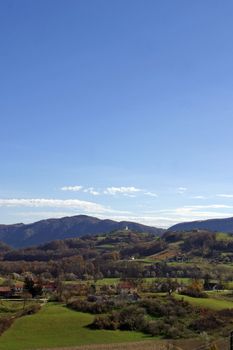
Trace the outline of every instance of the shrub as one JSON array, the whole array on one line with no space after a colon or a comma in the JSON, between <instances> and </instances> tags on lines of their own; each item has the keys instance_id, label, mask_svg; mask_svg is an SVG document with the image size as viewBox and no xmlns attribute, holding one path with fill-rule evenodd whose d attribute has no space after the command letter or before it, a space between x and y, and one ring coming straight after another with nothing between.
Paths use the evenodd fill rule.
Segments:
<instances>
[{"instance_id":1,"label":"shrub","mask_svg":"<svg viewBox=\"0 0 233 350\"><path fill-rule=\"evenodd\" d=\"M136 307L138 306L131 305L121 310L119 314L119 323L120 329L125 330L139 330L143 331L146 327L147 326L147 322L145 317L146 313L144 308Z\"/></svg>"},{"instance_id":2,"label":"shrub","mask_svg":"<svg viewBox=\"0 0 233 350\"><path fill-rule=\"evenodd\" d=\"M166 337L169 338L175 339L177 338L181 338L182 336L182 332L179 328L178 326L172 326L168 328L166 332Z\"/></svg>"},{"instance_id":3,"label":"shrub","mask_svg":"<svg viewBox=\"0 0 233 350\"><path fill-rule=\"evenodd\" d=\"M118 329L119 325L118 318L118 314L116 313L112 313L112 314L104 316L99 316L95 317L95 318L92 324L91 323L91 328L100 329L105 329L114 330Z\"/></svg>"},{"instance_id":4,"label":"shrub","mask_svg":"<svg viewBox=\"0 0 233 350\"><path fill-rule=\"evenodd\" d=\"M156 321L149 321L147 326L146 331L147 333L153 336L156 336L160 334L160 330L158 324L158 322Z\"/></svg>"},{"instance_id":5,"label":"shrub","mask_svg":"<svg viewBox=\"0 0 233 350\"><path fill-rule=\"evenodd\" d=\"M36 313L40 311L41 307L41 305L39 304L35 304L31 305L27 307L21 311L17 313L17 316L20 317L27 315L31 315Z\"/></svg>"},{"instance_id":6,"label":"shrub","mask_svg":"<svg viewBox=\"0 0 233 350\"><path fill-rule=\"evenodd\" d=\"M220 319L218 319L216 315L212 314L210 314L202 318L201 316L201 318L194 321L190 324L190 328L196 331L202 332L203 331L212 330L217 328L223 325L224 322Z\"/></svg>"},{"instance_id":7,"label":"shrub","mask_svg":"<svg viewBox=\"0 0 233 350\"><path fill-rule=\"evenodd\" d=\"M99 316L95 318L93 322L90 326L91 328L104 329L111 329L132 330L145 331L147 327L146 313L145 310L134 305L132 305L125 308L120 311L114 311L110 314L105 316Z\"/></svg>"},{"instance_id":8,"label":"shrub","mask_svg":"<svg viewBox=\"0 0 233 350\"><path fill-rule=\"evenodd\" d=\"M156 317L170 316L183 317L188 314L192 312L192 307L187 302L183 301L178 301L171 297L171 298L167 299L166 303L162 303L158 301L150 299L146 299L142 300L139 304L140 306L145 308L148 313L149 314Z\"/></svg>"},{"instance_id":9,"label":"shrub","mask_svg":"<svg viewBox=\"0 0 233 350\"><path fill-rule=\"evenodd\" d=\"M86 312L94 314L99 314L108 312L113 309L114 306L112 302L108 301L96 302L90 302L86 300L75 300L67 304L67 308L68 307L76 311Z\"/></svg>"},{"instance_id":10,"label":"shrub","mask_svg":"<svg viewBox=\"0 0 233 350\"><path fill-rule=\"evenodd\" d=\"M208 298L208 294L203 291L203 283L199 280L194 280L179 294L181 294L193 297L200 298Z\"/></svg>"}]
</instances>

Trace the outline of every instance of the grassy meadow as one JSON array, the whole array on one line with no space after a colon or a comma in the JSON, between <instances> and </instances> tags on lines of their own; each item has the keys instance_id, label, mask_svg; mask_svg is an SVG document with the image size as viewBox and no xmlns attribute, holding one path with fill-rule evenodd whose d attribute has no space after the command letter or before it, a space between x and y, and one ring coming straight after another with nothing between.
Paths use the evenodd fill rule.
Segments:
<instances>
[{"instance_id":1,"label":"grassy meadow","mask_svg":"<svg viewBox=\"0 0 233 350\"><path fill-rule=\"evenodd\" d=\"M142 333L129 331L92 330L86 327L93 319L93 315L72 311L60 304L48 303L50 304L45 305L39 313L32 315L23 317L16 320L10 329L7 330L1 337L0 350L27 350L62 347L66 347L90 344L115 343L121 343L145 340L151 338Z\"/></svg>"},{"instance_id":2,"label":"grassy meadow","mask_svg":"<svg viewBox=\"0 0 233 350\"><path fill-rule=\"evenodd\" d=\"M206 308L218 311L219 310L225 309L229 309L233 308L233 301L221 299L219 299L213 296L214 297L202 298L196 298L184 295L176 294L173 295L178 299L182 299L186 301L195 306L200 307Z\"/></svg>"}]
</instances>

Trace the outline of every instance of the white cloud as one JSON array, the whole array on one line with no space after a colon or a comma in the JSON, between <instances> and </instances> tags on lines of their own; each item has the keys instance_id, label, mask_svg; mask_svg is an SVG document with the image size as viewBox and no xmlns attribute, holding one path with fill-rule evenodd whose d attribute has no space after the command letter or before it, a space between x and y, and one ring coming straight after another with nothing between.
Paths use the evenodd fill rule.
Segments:
<instances>
[{"instance_id":1,"label":"white cloud","mask_svg":"<svg viewBox=\"0 0 233 350\"><path fill-rule=\"evenodd\" d=\"M65 186L60 189L63 191L72 191L74 192L81 191L84 193L88 193L92 195L97 196L102 194L115 196L116 195L121 195L132 198L136 197L136 194L140 192L142 193L145 190L137 188L133 186L123 187L125 186L117 187L107 187L106 189L102 190L97 190L93 187L83 188L85 187L77 185L75 186ZM157 194L150 191L145 191L143 194L146 196L154 197L154 198L159 196Z\"/></svg>"},{"instance_id":2,"label":"white cloud","mask_svg":"<svg viewBox=\"0 0 233 350\"><path fill-rule=\"evenodd\" d=\"M75 199L49 199L38 198L34 199L0 199L0 207L32 207L37 208L41 207L60 208L77 208L83 210L83 211L93 213L93 212L97 213L106 212L112 212L112 210L103 206L103 205L93 202L86 201Z\"/></svg>"},{"instance_id":3,"label":"white cloud","mask_svg":"<svg viewBox=\"0 0 233 350\"><path fill-rule=\"evenodd\" d=\"M100 195L100 192L96 191L93 187L91 187L84 189L83 192L88 193L89 193L95 196Z\"/></svg>"},{"instance_id":4,"label":"white cloud","mask_svg":"<svg viewBox=\"0 0 233 350\"><path fill-rule=\"evenodd\" d=\"M197 196L193 196L190 198L195 199L206 199L206 197L201 195L195 195Z\"/></svg>"},{"instance_id":5,"label":"white cloud","mask_svg":"<svg viewBox=\"0 0 233 350\"><path fill-rule=\"evenodd\" d=\"M216 218L224 218L233 216L232 210L233 206L226 205L222 204L212 204L208 205L201 205L185 206L176 208L157 210L152 210L144 212L145 217L154 219L150 221L154 223L158 220L157 226L158 224L162 227L168 227L176 223L192 221L196 221L209 219Z\"/></svg>"},{"instance_id":6,"label":"white cloud","mask_svg":"<svg viewBox=\"0 0 233 350\"><path fill-rule=\"evenodd\" d=\"M177 190L178 193L181 194L185 193L187 190L187 188L185 187L179 187Z\"/></svg>"},{"instance_id":7,"label":"white cloud","mask_svg":"<svg viewBox=\"0 0 233 350\"><path fill-rule=\"evenodd\" d=\"M72 199L65 200L57 199L46 199L39 198L35 199L0 199L0 207L8 207L31 208L21 212L16 212L13 216L21 216L23 221L30 222L46 218L68 216L83 214L83 213L105 219L110 219L118 221L133 221L152 226L161 227L168 227L176 223L198 220L202 220L214 218L223 218L232 216L232 212L233 206L221 204L197 205L166 209L134 212L115 210L97 203ZM11 216L15 212L11 209Z\"/></svg>"},{"instance_id":8,"label":"white cloud","mask_svg":"<svg viewBox=\"0 0 233 350\"><path fill-rule=\"evenodd\" d=\"M197 205L189 206L185 206L183 207L191 210L202 209L217 209L230 208L228 209L233 208L233 206L231 206L223 204L212 204L208 205Z\"/></svg>"},{"instance_id":9,"label":"white cloud","mask_svg":"<svg viewBox=\"0 0 233 350\"><path fill-rule=\"evenodd\" d=\"M113 195L121 194L126 195L132 195L136 193L141 192L142 190L132 186L130 187L109 187L104 190L104 194Z\"/></svg>"},{"instance_id":10,"label":"white cloud","mask_svg":"<svg viewBox=\"0 0 233 350\"><path fill-rule=\"evenodd\" d=\"M233 194L218 194L217 197L224 198L233 198Z\"/></svg>"},{"instance_id":11,"label":"white cloud","mask_svg":"<svg viewBox=\"0 0 233 350\"><path fill-rule=\"evenodd\" d=\"M155 198L159 196L155 193L148 191L149 192L144 192L144 195L152 197L156 197Z\"/></svg>"},{"instance_id":12,"label":"white cloud","mask_svg":"<svg viewBox=\"0 0 233 350\"><path fill-rule=\"evenodd\" d=\"M76 192L81 190L83 187L84 186L76 185L74 186L65 186L61 187L61 190L64 191L72 191Z\"/></svg>"}]
</instances>

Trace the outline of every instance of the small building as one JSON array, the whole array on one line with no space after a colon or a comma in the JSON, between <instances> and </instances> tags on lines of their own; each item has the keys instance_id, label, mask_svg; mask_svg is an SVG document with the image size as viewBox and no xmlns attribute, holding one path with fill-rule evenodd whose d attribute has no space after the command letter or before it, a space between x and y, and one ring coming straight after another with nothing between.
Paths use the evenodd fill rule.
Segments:
<instances>
[{"instance_id":1,"label":"small building","mask_svg":"<svg viewBox=\"0 0 233 350\"><path fill-rule=\"evenodd\" d=\"M6 286L0 286L0 297L8 298L12 296L12 289L10 287Z\"/></svg>"},{"instance_id":2,"label":"small building","mask_svg":"<svg viewBox=\"0 0 233 350\"><path fill-rule=\"evenodd\" d=\"M133 293L137 292L137 289L134 284L129 281L124 281L120 282L117 286L117 289L118 293L122 294L129 293Z\"/></svg>"},{"instance_id":3,"label":"small building","mask_svg":"<svg viewBox=\"0 0 233 350\"><path fill-rule=\"evenodd\" d=\"M44 284L42 288L43 292L51 293L55 291L56 291L57 288L56 287L55 283L51 282L50 283Z\"/></svg>"},{"instance_id":4,"label":"small building","mask_svg":"<svg viewBox=\"0 0 233 350\"><path fill-rule=\"evenodd\" d=\"M13 293L17 295L23 293L23 285L21 284L17 284L13 285L12 289Z\"/></svg>"}]
</instances>

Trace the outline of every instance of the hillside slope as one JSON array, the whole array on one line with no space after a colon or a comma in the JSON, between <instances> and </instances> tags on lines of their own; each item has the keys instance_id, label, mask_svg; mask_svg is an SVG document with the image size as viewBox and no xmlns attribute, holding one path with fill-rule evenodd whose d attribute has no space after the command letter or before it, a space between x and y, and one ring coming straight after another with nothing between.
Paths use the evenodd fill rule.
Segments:
<instances>
[{"instance_id":1,"label":"hillside slope","mask_svg":"<svg viewBox=\"0 0 233 350\"><path fill-rule=\"evenodd\" d=\"M79 216L65 217L58 219L49 219L40 221L30 224L0 225L0 240L5 243L16 248L42 244L49 241L60 239L79 237L87 234L91 235L101 233L107 233L111 231L125 228L127 226L131 229L140 232L148 232L157 235L161 234L165 230L143 225L137 223L124 221L118 222L111 220L102 220L97 218L84 215L77 215Z\"/></svg>"},{"instance_id":2,"label":"hillside slope","mask_svg":"<svg viewBox=\"0 0 233 350\"><path fill-rule=\"evenodd\" d=\"M197 229L202 229L212 231L222 232L233 233L233 217L229 218L223 219L212 219L200 221L187 222L176 224L169 228L169 231L189 231Z\"/></svg>"}]
</instances>

